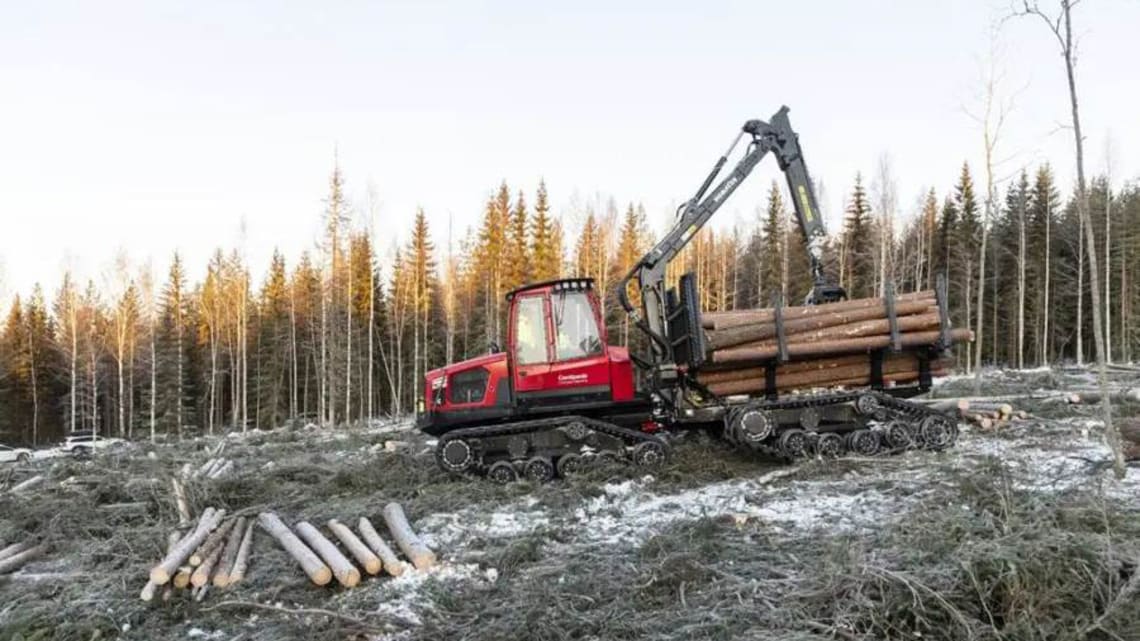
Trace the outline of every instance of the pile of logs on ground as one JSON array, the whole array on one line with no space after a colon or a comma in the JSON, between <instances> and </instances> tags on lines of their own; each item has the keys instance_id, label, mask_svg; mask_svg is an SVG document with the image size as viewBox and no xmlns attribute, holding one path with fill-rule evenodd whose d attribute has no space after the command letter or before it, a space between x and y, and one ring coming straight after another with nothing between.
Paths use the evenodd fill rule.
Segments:
<instances>
[{"instance_id":1,"label":"pile of logs on ground","mask_svg":"<svg viewBox=\"0 0 1140 641\"><path fill-rule=\"evenodd\" d=\"M182 476L185 479L218 479L223 477L232 472L235 466L235 462L231 459L220 457L211 457L199 467L195 469L188 464L183 467Z\"/></svg>"},{"instance_id":2,"label":"pile of logs on ground","mask_svg":"<svg viewBox=\"0 0 1140 641\"><path fill-rule=\"evenodd\" d=\"M226 510L207 507L200 515L193 529L185 533L175 530L168 534L165 557L149 572L149 579L139 595L144 602L153 600L159 588L163 586L162 598L167 601L176 590L187 590L198 602L204 598L211 585L218 588L230 587L243 579L249 566L253 540L253 523L243 515L226 519Z\"/></svg>"},{"instance_id":3,"label":"pile of logs on ground","mask_svg":"<svg viewBox=\"0 0 1140 641\"><path fill-rule=\"evenodd\" d=\"M964 329L943 329L944 314L940 310L933 290L895 296L890 300L881 298L859 299L821 305L708 313L702 317L709 354L698 380L717 395L758 393L767 390L766 374L768 363L777 363L775 385L780 392L821 387L870 385L873 367L869 354L882 351L881 378L885 385L911 383L919 379L920 356L928 356L932 347L944 341L951 343L972 341L972 332ZM931 376L945 375L950 367L946 360L928 360Z\"/></svg>"},{"instance_id":4,"label":"pile of logs on ground","mask_svg":"<svg viewBox=\"0 0 1140 641\"><path fill-rule=\"evenodd\" d=\"M319 586L327 585L335 578L340 585L349 588L355 587L361 580L361 568L366 574L375 576L385 571L392 576L400 576L408 564L400 560L380 535L367 517L359 518L356 533L347 525L335 519L327 521L328 529L344 548L344 552L316 527L305 521L300 521L291 529L273 512L262 512L257 519L264 530L276 539L279 543L300 566L313 583ZM425 569L437 563L435 555L419 538L408 522L403 510L397 503L390 503L383 509L383 516L388 529L399 548L416 569Z\"/></svg>"},{"instance_id":5,"label":"pile of logs on ground","mask_svg":"<svg viewBox=\"0 0 1140 641\"><path fill-rule=\"evenodd\" d=\"M986 399L973 399L962 398L942 400L931 403L931 407L958 417L984 430L992 430L1000 428L1010 423L1024 420L1028 418L1028 413L1022 410L1016 410L1013 405L1007 402L994 401Z\"/></svg>"}]
</instances>

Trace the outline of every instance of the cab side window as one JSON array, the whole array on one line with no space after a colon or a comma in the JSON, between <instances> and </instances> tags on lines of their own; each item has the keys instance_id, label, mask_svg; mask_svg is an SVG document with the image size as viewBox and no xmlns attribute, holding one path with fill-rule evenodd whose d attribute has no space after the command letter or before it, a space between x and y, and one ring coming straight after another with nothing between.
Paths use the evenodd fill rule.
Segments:
<instances>
[{"instance_id":1,"label":"cab side window","mask_svg":"<svg viewBox=\"0 0 1140 641\"><path fill-rule=\"evenodd\" d=\"M516 349L517 362L522 365L548 362L547 349L547 330L545 321L542 296L528 296L518 300L516 307L515 327Z\"/></svg>"},{"instance_id":2,"label":"cab side window","mask_svg":"<svg viewBox=\"0 0 1140 641\"><path fill-rule=\"evenodd\" d=\"M604 349L593 308L586 293L577 291L559 293L552 301L557 339L556 346L558 360L568 360L601 354Z\"/></svg>"}]
</instances>

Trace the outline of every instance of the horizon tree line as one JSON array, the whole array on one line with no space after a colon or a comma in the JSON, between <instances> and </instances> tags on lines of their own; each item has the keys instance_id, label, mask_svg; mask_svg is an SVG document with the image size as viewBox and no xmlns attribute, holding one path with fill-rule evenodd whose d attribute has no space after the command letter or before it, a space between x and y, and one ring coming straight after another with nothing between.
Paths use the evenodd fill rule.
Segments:
<instances>
[{"instance_id":1,"label":"horizon tree line","mask_svg":"<svg viewBox=\"0 0 1140 641\"><path fill-rule=\"evenodd\" d=\"M481 222L441 253L423 210L417 210L408 239L397 247L391 266L382 270L371 230L355 224L339 165L329 176L319 241L291 261L276 251L261 283L254 283L241 249L217 249L196 281L176 252L161 283L120 253L102 279L81 282L68 270L49 300L40 284L13 300L0 325L0 441L38 445L58 441L69 431L87 429L124 438L154 438L274 427L293 420L340 426L415 411L427 370L486 352L493 343L501 345L506 325L505 293L522 284L566 276L593 278L599 291L610 342L639 350L646 346L618 305L613 286L654 243L644 206L595 197L554 216L545 183L539 182L530 205L525 190L512 191L504 180L483 205ZM1112 359L1131 361L1140 343L1133 321L1139 304L1140 188L1132 182L1113 192L1107 175L1092 179L1087 192L1096 241L1089 247L1080 231L1075 195L1063 200L1048 164L1022 171L1008 186L988 225L982 216L970 168L964 163L952 187L942 194L928 187L907 223L898 227L889 164L882 161L868 192L861 174L855 176L845 203L844 224L832 236L824 256L827 270L852 298L881 296L888 282L902 292L931 288L938 273L947 275L953 324L974 328L982 310L978 350L959 348L954 356L965 372L983 366L1041 367L1064 359L1082 362L1091 351L1091 297L1084 252L1093 251L1104 261L1104 323ZM780 187L774 183L752 223L725 230L703 229L669 269L669 279L695 272L704 311L767 306L777 292L787 304L798 304L811 288L804 245ZM568 244L564 220L580 221L575 240Z\"/></svg>"}]
</instances>

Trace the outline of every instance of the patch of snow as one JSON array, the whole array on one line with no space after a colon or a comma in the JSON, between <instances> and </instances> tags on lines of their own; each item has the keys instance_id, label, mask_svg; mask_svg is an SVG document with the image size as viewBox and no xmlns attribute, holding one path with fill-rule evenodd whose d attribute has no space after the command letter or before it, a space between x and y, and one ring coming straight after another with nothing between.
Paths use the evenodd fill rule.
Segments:
<instances>
[{"instance_id":1,"label":"patch of snow","mask_svg":"<svg viewBox=\"0 0 1140 641\"><path fill-rule=\"evenodd\" d=\"M428 546L434 549L452 549L474 538L511 538L525 535L549 526L552 522L550 517L543 509L535 509L536 499L530 496L523 500L493 511L468 509L457 513L438 513L427 516L417 524L421 537Z\"/></svg>"},{"instance_id":2,"label":"patch of snow","mask_svg":"<svg viewBox=\"0 0 1140 641\"><path fill-rule=\"evenodd\" d=\"M675 522L730 514L737 520L757 519L784 531L820 528L850 530L875 525L899 510L891 498L875 490L857 488L849 478L841 481L806 481L790 486L771 482L799 472L797 468L789 467L756 477L722 482L673 494L656 495L646 491L623 491L614 493L608 492L587 502L575 512L573 517L584 536L593 543L611 544L642 540Z\"/></svg>"},{"instance_id":3,"label":"patch of snow","mask_svg":"<svg viewBox=\"0 0 1140 641\"><path fill-rule=\"evenodd\" d=\"M497 577L497 571L492 579L490 571L485 572L476 564L442 564L423 570L415 570L410 568L398 577L385 581L377 596L380 602L377 606L375 613L413 625L421 625L420 611L431 607L430 601L423 593L424 586L430 581L446 583L452 582L486 580L492 583Z\"/></svg>"},{"instance_id":4,"label":"patch of snow","mask_svg":"<svg viewBox=\"0 0 1140 641\"><path fill-rule=\"evenodd\" d=\"M211 632L208 632L196 627L193 627L188 631L187 636L193 639L220 639L225 636L223 631L219 630L215 630Z\"/></svg>"}]
</instances>

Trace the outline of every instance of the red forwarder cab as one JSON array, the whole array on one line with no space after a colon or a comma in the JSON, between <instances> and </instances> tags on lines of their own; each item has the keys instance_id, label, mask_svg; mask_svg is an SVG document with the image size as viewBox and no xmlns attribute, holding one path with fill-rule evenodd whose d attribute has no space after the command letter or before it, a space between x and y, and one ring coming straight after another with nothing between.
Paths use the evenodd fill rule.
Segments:
<instances>
[{"instance_id":1,"label":"red forwarder cab","mask_svg":"<svg viewBox=\"0 0 1140 641\"><path fill-rule=\"evenodd\" d=\"M507 294L509 307L506 351L499 351L430 371L425 376L424 409L418 418L418 428L436 437L452 429L571 413L604 418L623 425L636 426L648 420L650 404L646 397L635 393L633 367L626 348L606 345L607 337L592 279L563 279L527 285Z\"/></svg>"}]
</instances>

